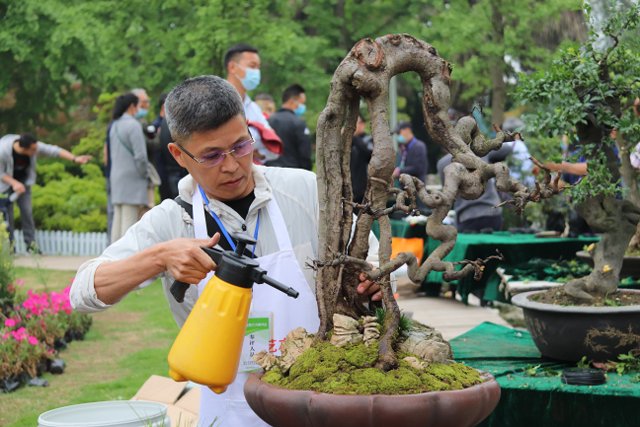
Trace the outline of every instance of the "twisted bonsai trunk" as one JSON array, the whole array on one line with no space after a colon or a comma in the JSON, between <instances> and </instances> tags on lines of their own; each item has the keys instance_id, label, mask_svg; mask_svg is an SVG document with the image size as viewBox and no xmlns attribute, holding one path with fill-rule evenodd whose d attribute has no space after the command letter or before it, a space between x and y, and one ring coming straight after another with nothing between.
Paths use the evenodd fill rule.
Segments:
<instances>
[{"instance_id":1,"label":"twisted bonsai trunk","mask_svg":"<svg viewBox=\"0 0 640 427\"><path fill-rule=\"evenodd\" d=\"M457 237L456 228L442 223L457 197L473 199L484 193L487 181L495 177L498 190L514 194L512 202L519 211L529 202L557 193L558 189L549 179L531 191L510 177L508 169L503 163L487 164L480 158L489 152L500 148L503 142L512 140L510 135L499 131L493 140L484 140L471 116L461 119L455 129L450 124L447 112L449 105L450 65L438 55L434 47L407 34L360 40L335 71L327 104L319 118L317 128L317 172L320 212L319 237L319 259L315 263L317 267L316 284L320 324L316 339L324 340L332 327L333 314L338 313L354 316L371 312L370 308L356 292L359 272L366 272L369 279L377 281L382 287L383 303L386 313L379 349L378 367L387 371L398 365L393 346L400 319L400 312L390 286L390 273L404 264L408 264L409 278L418 284L431 271L442 271L447 280L460 278L474 271L478 277L483 269L482 261L469 261L458 271L452 262L442 261L453 248ZM399 177L403 189L393 189L392 173L395 165L395 153L387 118L389 80L395 75L410 71L416 72L421 78L423 93L423 113L427 130L437 144L453 155L452 163L445 168L443 190L429 192L420 180L407 175ZM413 254L403 252L391 260L391 228L388 215L395 210L413 212L418 197L433 212L427 221L426 232L429 237L441 241L440 245L419 268ZM365 100L369 109L374 146L368 169L368 185L354 225L350 167L351 144L361 97ZM368 239L372 224L377 219L380 225L379 267L373 268L364 261L369 250ZM387 209L387 202L390 194L395 194L395 204Z\"/></svg>"}]
</instances>

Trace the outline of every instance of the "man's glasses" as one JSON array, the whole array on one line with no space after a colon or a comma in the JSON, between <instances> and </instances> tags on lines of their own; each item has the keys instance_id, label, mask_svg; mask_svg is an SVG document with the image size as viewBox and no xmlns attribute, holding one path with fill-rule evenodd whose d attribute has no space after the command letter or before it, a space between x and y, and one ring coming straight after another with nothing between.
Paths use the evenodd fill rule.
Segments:
<instances>
[{"instance_id":1,"label":"man's glasses","mask_svg":"<svg viewBox=\"0 0 640 427\"><path fill-rule=\"evenodd\" d=\"M236 158L244 157L253 151L253 144L256 142L251 138L237 143L232 146L230 150L226 151L216 149L209 152L201 157L196 157L180 144L176 144L183 152L196 162L208 168L215 167L223 162L227 155L231 154Z\"/></svg>"}]
</instances>

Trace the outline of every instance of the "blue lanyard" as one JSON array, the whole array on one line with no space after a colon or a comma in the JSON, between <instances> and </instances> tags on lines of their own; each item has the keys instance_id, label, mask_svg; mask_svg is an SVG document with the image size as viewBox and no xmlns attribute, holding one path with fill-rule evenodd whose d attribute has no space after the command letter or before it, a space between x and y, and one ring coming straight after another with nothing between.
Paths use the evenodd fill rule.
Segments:
<instances>
[{"instance_id":1,"label":"blue lanyard","mask_svg":"<svg viewBox=\"0 0 640 427\"><path fill-rule=\"evenodd\" d=\"M226 229L220 219L215 213L209 206L210 202L208 198L202 188L198 185L199 190L203 199L206 209L213 218L217 224L223 235L234 252L236 249L236 245ZM254 234L254 239L257 243L258 234L259 232L260 218L260 211L259 209ZM256 243L253 248L252 256L255 257Z\"/></svg>"}]
</instances>

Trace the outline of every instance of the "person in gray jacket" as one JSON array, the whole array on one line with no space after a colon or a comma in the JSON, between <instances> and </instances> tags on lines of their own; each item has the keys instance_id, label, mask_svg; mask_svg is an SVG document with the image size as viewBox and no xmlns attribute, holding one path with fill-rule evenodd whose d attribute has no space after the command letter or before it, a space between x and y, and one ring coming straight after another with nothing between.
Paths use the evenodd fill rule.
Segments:
<instances>
[{"instance_id":1,"label":"person in gray jacket","mask_svg":"<svg viewBox=\"0 0 640 427\"><path fill-rule=\"evenodd\" d=\"M111 167L109 178L110 182L111 199L114 209L114 216L111 233L111 241L114 242L121 238L130 227L137 222L141 215L149 206L149 190L150 184L148 172L149 163L145 138L140 123L134 118L139 108L137 96L132 93L127 93L117 97L113 112L113 120L110 130L109 160Z\"/></svg>"},{"instance_id":2,"label":"person in gray jacket","mask_svg":"<svg viewBox=\"0 0 640 427\"><path fill-rule=\"evenodd\" d=\"M39 251L35 243L35 227L32 210L31 189L36 180L36 164L38 156L59 157L76 163L83 164L87 163L92 157L88 155L76 156L64 149L57 146L38 141L34 136L28 133L20 134L9 134L0 138L0 194L8 195L15 193L10 199L17 197L16 201L20 210L22 227L25 242L30 251ZM7 221L9 225L11 239L13 240L13 208L11 204L8 209L8 216Z\"/></svg>"}]
</instances>

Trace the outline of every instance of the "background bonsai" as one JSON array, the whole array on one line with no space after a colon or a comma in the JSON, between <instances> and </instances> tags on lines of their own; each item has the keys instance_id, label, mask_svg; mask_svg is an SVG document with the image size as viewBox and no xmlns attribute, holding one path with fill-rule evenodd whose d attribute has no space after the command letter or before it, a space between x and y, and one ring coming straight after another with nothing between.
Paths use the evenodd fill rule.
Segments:
<instances>
[{"instance_id":1,"label":"background bonsai","mask_svg":"<svg viewBox=\"0 0 640 427\"><path fill-rule=\"evenodd\" d=\"M500 147L513 136L499 131L494 139L484 140L472 117L463 117L453 129L448 118L451 67L430 45L405 34L384 36L375 40L364 39L357 43L337 69L332 80L329 98L318 122L317 133L318 185L320 201L319 259L316 263L317 268L316 289L321 324L315 341L326 340L333 325L333 316L337 313L355 318L372 312L356 291L358 271L366 271L369 278L381 284L383 291L382 304L386 313L379 343L379 352L376 367L387 371L396 367L398 362L394 346L400 320L400 313L390 286L390 273L404 264L408 264L409 278L419 284L429 271L442 271L446 280L452 280L474 272L479 275L483 269L483 260L463 261L460 269L443 259L454 247L457 235L456 228L442 223L458 195L470 200L481 196L488 180L495 177L498 190L514 194L512 202L519 211L531 200L536 201L557 192L557 182L547 173L543 182L532 191L511 178L505 164L486 164L480 157ZM453 155L452 163L445 168L443 190L428 192L422 182L405 174L399 178L403 189L393 189L392 174L396 159L387 117L389 81L394 74L414 71L420 76L423 89L423 113L427 130L437 144ZM432 210L425 229L429 237L440 241L441 245L418 267L414 254L402 253L391 260L391 227L388 215L396 209L409 213L414 209L417 196ZM368 170L369 179L364 202L360 205L353 205L350 172L351 142L361 99L368 103L374 147ZM368 251L368 237L372 224L377 219L380 225L379 268L372 269L364 260ZM395 204L389 208L386 201L395 193ZM357 210L355 230L352 234L353 215Z\"/></svg>"},{"instance_id":2,"label":"background bonsai","mask_svg":"<svg viewBox=\"0 0 640 427\"><path fill-rule=\"evenodd\" d=\"M640 20L640 6L636 5L623 11L611 11L612 15L599 31L593 24L588 42L578 48L566 48L549 69L525 79L519 90L520 97L535 113L526 119L533 129L559 138L563 134L575 136L577 140L574 161L587 161L588 175L570 191L577 210L594 232L602 233L601 239L593 251L594 267L589 275L567 282L564 287L565 293L582 301L591 301L596 296L606 296L617 290L624 253L637 228L640 217L640 193L638 189L638 171L631 165L630 156L640 139L640 121L638 117L637 98L640 94L640 41L638 37L638 27Z\"/></svg>"}]
</instances>

